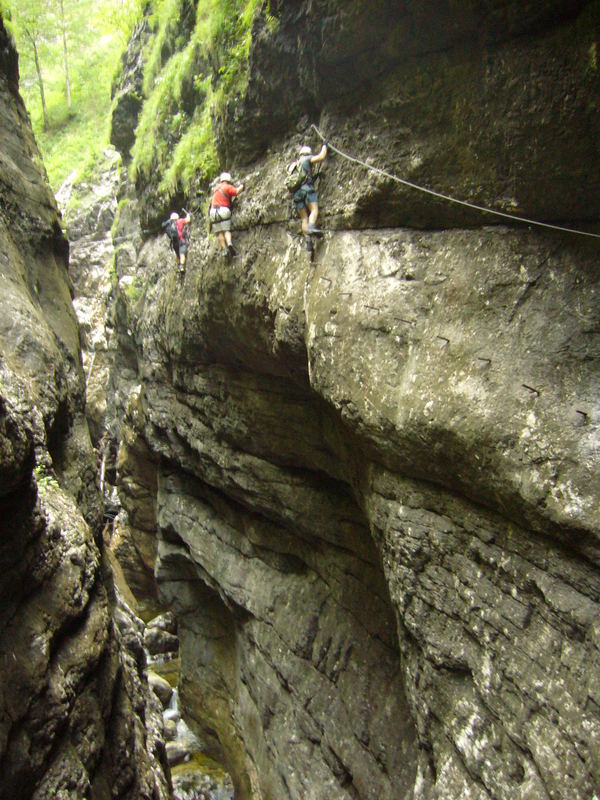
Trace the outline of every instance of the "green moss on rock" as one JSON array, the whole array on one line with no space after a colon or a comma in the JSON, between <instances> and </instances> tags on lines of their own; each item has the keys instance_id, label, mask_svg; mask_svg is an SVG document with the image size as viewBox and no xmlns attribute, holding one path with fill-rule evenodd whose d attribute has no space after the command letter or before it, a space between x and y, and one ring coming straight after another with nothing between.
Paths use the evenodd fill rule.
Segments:
<instances>
[{"instance_id":1,"label":"green moss on rock","mask_svg":"<svg viewBox=\"0 0 600 800\"><path fill-rule=\"evenodd\" d=\"M263 14L267 23L272 26L278 23L270 12L270 4L261 0L213 0L200 4L192 15L185 0L163 0L155 4L151 22L157 30L149 45L144 77L145 101L141 113L132 154L131 175L138 185L149 184L170 200L180 194L188 194L209 181L220 168L212 121L222 117L229 102L243 93L248 81L248 59L250 50L252 26L257 15Z\"/></svg>"}]
</instances>

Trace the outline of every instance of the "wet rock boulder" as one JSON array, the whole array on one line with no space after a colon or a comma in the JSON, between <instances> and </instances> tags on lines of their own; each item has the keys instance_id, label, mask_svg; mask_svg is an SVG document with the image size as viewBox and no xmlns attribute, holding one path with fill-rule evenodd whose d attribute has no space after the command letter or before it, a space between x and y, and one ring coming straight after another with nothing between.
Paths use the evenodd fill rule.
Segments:
<instances>
[{"instance_id":1,"label":"wet rock boulder","mask_svg":"<svg viewBox=\"0 0 600 800\"><path fill-rule=\"evenodd\" d=\"M175 720L167 718L165 719L163 724L164 732L164 737L167 742L172 741L177 737L177 724Z\"/></svg>"},{"instance_id":2,"label":"wet rock boulder","mask_svg":"<svg viewBox=\"0 0 600 800\"><path fill-rule=\"evenodd\" d=\"M188 748L180 743L173 741L168 741L166 747L167 757L170 766L174 766L190 759L190 752Z\"/></svg>"},{"instance_id":3,"label":"wet rock boulder","mask_svg":"<svg viewBox=\"0 0 600 800\"><path fill-rule=\"evenodd\" d=\"M152 656L161 655L166 655L175 656L178 650L178 638L167 631L156 628L147 627L144 633L144 645Z\"/></svg>"},{"instance_id":4,"label":"wet rock boulder","mask_svg":"<svg viewBox=\"0 0 600 800\"><path fill-rule=\"evenodd\" d=\"M163 678L151 670L148 670L148 682L150 687L161 702L162 706L166 709L173 694L173 689L169 683Z\"/></svg>"},{"instance_id":5,"label":"wet rock boulder","mask_svg":"<svg viewBox=\"0 0 600 800\"><path fill-rule=\"evenodd\" d=\"M147 629L156 629L160 631L165 631L175 636L177 635L177 621L175 616L170 610L152 619L147 625Z\"/></svg>"}]
</instances>

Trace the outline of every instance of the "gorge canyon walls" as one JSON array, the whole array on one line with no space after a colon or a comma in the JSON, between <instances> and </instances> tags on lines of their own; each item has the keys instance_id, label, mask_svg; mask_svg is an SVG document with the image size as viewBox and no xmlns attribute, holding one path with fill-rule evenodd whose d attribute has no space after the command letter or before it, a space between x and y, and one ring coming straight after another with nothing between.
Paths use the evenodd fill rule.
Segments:
<instances>
[{"instance_id":1,"label":"gorge canyon walls","mask_svg":"<svg viewBox=\"0 0 600 800\"><path fill-rule=\"evenodd\" d=\"M0 271L2 312L0 316L0 566L0 797L68 800L122 798L157 800L171 796L156 698L147 691L141 638L135 618L117 600L102 552L102 503L97 484L97 467L85 416L79 334L67 271L68 247L18 88L17 56L0 19Z\"/></svg>"},{"instance_id":2,"label":"gorge canyon walls","mask_svg":"<svg viewBox=\"0 0 600 800\"><path fill-rule=\"evenodd\" d=\"M503 211L597 232L598 209L598 3L493 4L354 3L271 3L278 28L254 22L247 90L215 121L222 164L247 185L235 215L237 258L226 264L196 218L187 273L178 279L163 240L147 237L134 267L139 293L127 306L140 379L123 410L128 435L119 460L129 467L144 451L157 491L141 506L154 515L158 538L156 578L161 598L178 616L182 653L181 694L191 718L230 767L240 798L373 798L592 798L599 788L598 575L599 334L597 240L515 224L426 196L332 153L319 186L325 235L311 264L282 186L285 168L304 141L320 146L311 121L341 150L420 185ZM159 175L137 183L136 201L142 228L150 232L170 209L157 203Z\"/></svg>"},{"instance_id":3,"label":"gorge canyon walls","mask_svg":"<svg viewBox=\"0 0 600 800\"><path fill-rule=\"evenodd\" d=\"M73 249L70 266L88 379L87 414L94 444L106 435L117 451L116 480L120 506L110 544L137 599L158 601L177 616L181 653L180 697L187 719L233 776L237 800L589 800L600 796L599 561L600 348L598 239L516 223L426 195L331 151L318 186L324 235L311 262L284 187L285 170L302 143L321 146L313 122L338 150L419 185L487 207L599 234L599 2L483 3L296 0L259 9L253 24L246 85L213 119L221 165L247 186L234 212L237 258L226 262L204 229L205 185L197 196L165 195L157 171L131 183L113 158L103 173L106 200L65 218ZM159 742L142 743L141 699L87 709L95 724L77 737L77 713L90 680L124 689L126 657L110 619L111 595L100 580L100 507L82 398L83 377L65 267L66 249L49 192L27 158L8 149L2 156L3 279L19 314L3 318L2 499L10 524L3 535L5 617L2 652L15 685L12 631L31 621L35 671L25 690L5 695L4 766L24 743L40 757L5 786L40 785L52 758L104 795L91 778L102 763L132 779L125 797L142 797L151 775L162 793ZM127 165L139 112L144 40L151 35L145 23L135 33L115 99L114 141ZM186 276L178 276L158 223L182 203L194 213ZM10 53L3 48L3 130L26 125ZM111 760L107 720L115 713L137 746L136 773ZM198 4L180 3L182 24L163 47L165 60L192 35ZM46 555L47 540L72 544L75 569L63 570ZM75 688L55 689L67 649ZM202 101L189 90L179 101L189 110ZM37 153L29 138L10 144ZM77 644L77 636L93 638L95 648ZM68 594L68 612L52 609Z\"/></svg>"}]
</instances>

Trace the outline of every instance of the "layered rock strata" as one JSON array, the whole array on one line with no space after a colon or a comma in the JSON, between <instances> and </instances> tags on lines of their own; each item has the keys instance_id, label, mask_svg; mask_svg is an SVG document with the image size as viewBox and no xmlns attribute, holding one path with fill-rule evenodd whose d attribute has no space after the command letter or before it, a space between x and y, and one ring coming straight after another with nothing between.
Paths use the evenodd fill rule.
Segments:
<instances>
[{"instance_id":1,"label":"layered rock strata","mask_svg":"<svg viewBox=\"0 0 600 800\"><path fill-rule=\"evenodd\" d=\"M228 265L196 227L184 281L172 273L165 241L147 240L135 266L141 293L129 302L128 326L135 345L139 383L130 395L128 436L119 459L146 451L158 532L156 574L162 597L177 615L183 671L179 690L189 716L229 766L239 798L340 800L418 798L586 800L600 793L599 572L599 281L597 240L513 225L420 194L337 156L331 159L319 188L327 234L311 264L282 194L284 168L304 140L320 143L305 120L296 131L298 97L339 149L448 194L547 221L598 230L598 113L595 33L600 13L598 2L555 2L550 6L470 3L458 17L452 4L408 3L401 14L388 3L280 3L277 32L255 26L248 88L220 133L221 153L238 155L238 174L248 185L236 218L238 259ZM153 224L155 187L139 199L143 225Z\"/></svg>"},{"instance_id":2,"label":"layered rock strata","mask_svg":"<svg viewBox=\"0 0 600 800\"><path fill-rule=\"evenodd\" d=\"M100 464L102 490L115 521L108 529L111 551L116 555L130 587L138 596L155 602L156 593L153 575L156 551L154 496L156 492L154 470L149 450L138 437L131 434L132 420L124 426L125 413L138 381L137 353L131 340L130 309L141 292L139 276L135 275L135 265L142 242L135 202L127 194L128 182L121 158L114 149L108 148L93 180L81 181L68 178L56 195L61 206L70 243L69 274L73 285L74 305L79 325L85 380L86 415ZM117 467L124 490L118 499L114 491Z\"/></svg>"},{"instance_id":3,"label":"layered rock strata","mask_svg":"<svg viewBox=\"0 0 600 800\"><path fill-rule=\"evenodd\" d=\"M544 395L530 391L518 373L547 360L549 373L578 355L565 356L565 341L580 341L569 309L580 306L589 319L597 286L593 264L580 257L569 280L570 244L562 245L528 309L515 326L509 318L524 289L521 268L537 268L547 255L544 237L502 231L427 235L395 231L336 235L320 254L317 267L302 266L300 245L284 230L253 252L256 231L238 238L247 255L225 272L213 253L188 270L184 293L173 275L152 274L139 331L142 359L144 439L158 458L159 584L179 620L184 674L181 694L191 715L217 734L229 766L246 775L242 797L399 797L422 796L457 797L586 797L598 785L596 687L598 588L595 478L597 422L583 424L569 397L592 418L594 370L581 384L526 379ZM557 350L551 352L552 336L533 344L549 312L556 323ZM392 262L391 248L413 256ZM567 319L570 333L560 336L559 318ZM491 311L488 293L505 298ZM514 247L521 265L507 257Z\"/></svg>"}]
</instances>

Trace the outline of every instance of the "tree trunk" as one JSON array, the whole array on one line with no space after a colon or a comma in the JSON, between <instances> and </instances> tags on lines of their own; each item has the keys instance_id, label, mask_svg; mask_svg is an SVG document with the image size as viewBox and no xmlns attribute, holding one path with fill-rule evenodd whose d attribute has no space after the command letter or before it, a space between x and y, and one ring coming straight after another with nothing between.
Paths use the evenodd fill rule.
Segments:
<instances>
[{"instance_id":1,"label":"tree trunk","mask_svg":"<svg viewBox=\"0 0 600 800\"><path fill-rule=\"evenodd\" d=\"M70 111L71 108L71 95L69 74L66 29L64 10L64 0L60 0L61 22L63 44L64 56L64 64L66 83L66 88L67 104Z\"/></svg>"},{"instance_id":2,"label":"tree trunk","mask_svg":"<svg viewBox=\"0 0 600 800\"><path fill-rule=\"evenodd\" d=\"M45 98L44 87L36 40L32 35L30 39L33 47L34 53L35 64L38 80L40 90L43 115L43 128L45 132L49 127L49 122Z\"/></svg>"}]
</instances>

